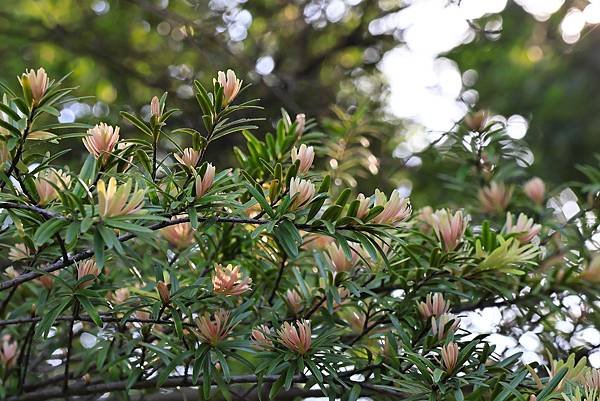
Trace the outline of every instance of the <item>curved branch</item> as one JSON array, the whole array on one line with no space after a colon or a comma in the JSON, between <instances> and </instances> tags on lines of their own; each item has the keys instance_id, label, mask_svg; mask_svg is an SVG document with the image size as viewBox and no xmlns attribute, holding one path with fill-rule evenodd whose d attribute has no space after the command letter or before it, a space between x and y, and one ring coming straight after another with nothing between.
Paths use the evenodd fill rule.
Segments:
<instances>
[{"instance_id":1,"label":"curved branch","mask_svg":"<svg viewBox=\"0 0 600 401\"><path fill-rule=\"evenodd\" d=\"M66 220L66 218L62 215L51 211L44 208L33 205L23 204L13 203L15 202L0 201L0 209L16 209L32 211L44 217L54 219Z\"/></svg>"},{"instance_id":2,"label":"curved branch","mask_svg":"<svg viewBox=\"0 0 600 401\"><path fill-rule=\"evenodd\" d=\"M199 378L197 383L192 383L189 376L176 376L168 378L164 383L159 385L158 379L154 379L139 381L132 385L129 380L118 381L109 383L89 384L79 383L70 385L68 391L63 391L62 387L56 387L23 394L19 396L13 396L6 398L6 401L44 401L49 399L66 397L80 395L88 395L134 389L151 389L202 386L203 378ZM383 388L364 382L350 382L350 384L358 384L364 389L373 393L378 393L396 397L398 399L403 396L403 393L387 388ZM227 385L238 384L257 384L260 378L256 375L251 374L245 375L232 376ZM311 378L310 376L300 375L293 376L293 383L299 384L308 382ZM272 383L280 379L279 375L262 376L262 383ZM211 381L211 384L216 385L216 381Z\"/></svg>"},{"instance_id":3,"label":"curved branch","mask_svg":"<svg viewBox=\"0 0 600 401\"><path fill-rule=\"evenodd\" d=\"M133 317L125 319L109 315L100 315L100 320L105 323L138 323L149 324L174 325L173 321L165 319L146 319ZM29 317L0 320L0 327L30 323L41 321L42 317L37 316L35 317ZM56 321L65 321L69 322L71 321L94 322L90 316L82 315L84 316L60 316L56 318ZM194 324L182 322L183 326L194 327L196 326Z\"/></svg>"},{"instance_id":4,"label":"curved branch","mask_svg":"<svg viewBox=\"0 0 600 401\"><path fill-rule=\"evenodd\" d=\"M79 261L86 260L94 255L94 249L88 249L67 257L61 257L54 262L48 265L43 269L22 274L13 279L7 280L0 283L0 292L10 288L35 279L49 273L56 271L74 264ZM250 218L224 217L206 217L197 219L201 222L213 221L221 223L260 225L271 223L271 220L254 219ZM146 227L153 231L177 224L189 222L189 217L182 217L176 219L159 222ZM317 230L321 227L315 227L309 224L294 224L296 228L304 230L313 231ZM338 230L368 231L368 228L363 227L345 226L339 226ZM137 235L132 233L128 233L118 237L118 242L125 242L137 237Z\"/></svg>"}]
</instances>

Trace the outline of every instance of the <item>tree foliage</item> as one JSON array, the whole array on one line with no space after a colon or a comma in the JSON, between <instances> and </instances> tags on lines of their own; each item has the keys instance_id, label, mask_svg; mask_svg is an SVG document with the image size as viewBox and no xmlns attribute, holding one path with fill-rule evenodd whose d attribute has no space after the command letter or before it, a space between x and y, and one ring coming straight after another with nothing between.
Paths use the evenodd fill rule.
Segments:
<instances>
[{"instance_id":1,"label":"tree foliage","mask_svg":"<svg viewBox=\"0 0 600 401\"><path fill-rule=\"evenodd\" d=\"M232 72L194 83L199 129L175 125L167 94L152 99L148 118L127 111L121 114L131 127L121 131L118 126L56 123L57 106L76 97L71 77L52 81L42 69L21 75L19 91L11 83L3 84L0 200L4 265L0 287L4 297L0 306L2 391L7 400L34 400L76 396L134 398L168 389L194 388L200 398L249 399L319 395L354 400L363 395L378 400L597 400L598 371L587 366L584 357L593 347L583 342L569 358L558 339L568 337L556 324L566 320L578 331L595 325L600 261L592 252L598 225L596 196L600 173L593 167L582 168L591 180L584 186L556 193L539 179L531 179L520 163L522 143L511 139L501 125L487 119L487 113L472 114L430 149L449 187L461 190L462 195L434 208L413 204L398 191L364 196L345 186L365 168L349 159L345 176L320 170L313 161L336 151L342 138L355 147L366 128L351 130L353 116L339 113L339 121L328 121L339 135L327 138L309 118L282 113L272 133L257 135L255 122L262 117L260 102L248 99L252 93ZM552 360L551 368L524 364L519 355L495 349L485 334L472 333L462 320L469 312L496 307L513 316L502 323L502 330L515 333L535 330ZM210 163L217 141L228 135L243 136L245 144L234 150L238 166L218 170ZM76 169L59 165L59 156L72 150L62 144L75 138L90 153ZM573 295L585 301L584 311L577 314L564 305ZM174 153L161 158L156 151L164 141L174 143ZM184 135L191 146L181 149L174 138ZM51 153L38 150L50 145Z\"/></svg>"}]
</instances>

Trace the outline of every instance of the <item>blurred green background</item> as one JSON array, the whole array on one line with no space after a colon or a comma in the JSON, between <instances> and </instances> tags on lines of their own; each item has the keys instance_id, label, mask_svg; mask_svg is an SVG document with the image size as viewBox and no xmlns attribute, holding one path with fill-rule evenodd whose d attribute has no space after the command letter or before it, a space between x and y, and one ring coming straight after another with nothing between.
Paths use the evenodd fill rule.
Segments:
<instances>
[{"instance_id":1,"label":"blurred green background","mask_svg":"<svg viewBox=\"0 0 600 401\"><path fill-rule=\"evenodd\" d=\"M508 125L513 137L525 139L533 152L531 172L555 183L581 178L575 165L593 161L594 152L600 148L600 103L595 99L600 87L600 5L598 1L532 0L422 0L402 1L380 0L246 0L1 0L0 5L0 79L16 88L16 77L26 68L44 66L53 78L72 72L68 85L79 85L78 95L91 97L74 101L61 110L61 121L121 123L124 138L135 130L120 121L118 110L128 110L147 116L150 97L169 91L169 104L182 110L173 126L202 127L191 84L195 78L209 84L217 71L233 68L244 81L254 84L244 96L260 98L266 119L261 131L269 130L283 106L290 114L301 113L318 120L320 128L334 140L326 148L328 157L323 162L331 171L342 168L339 163L352 156L346 167L361 170L346 178L351 185L393 187L417 191L428 200L443 197L436 180L437 170L431 167L431 156L417 154L472 109L489 109ZM230 137L211 150L210 157L222 165L231 163L229 148L242 140ZM359 152L345 152L345 144L366 148ZM81 144L72 144L76 152L84 152ZM80 160L76 153L71 153L72 160Z\"/></svg>"}]
</instances>

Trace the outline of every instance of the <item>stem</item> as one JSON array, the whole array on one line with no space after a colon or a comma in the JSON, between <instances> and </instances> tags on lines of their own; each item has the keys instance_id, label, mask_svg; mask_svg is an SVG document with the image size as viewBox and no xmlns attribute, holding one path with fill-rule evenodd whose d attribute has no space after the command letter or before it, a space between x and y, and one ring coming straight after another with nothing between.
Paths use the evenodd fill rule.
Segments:
<instances>
[{"instance_id":1,"label":"stem","mask_svg":"<svg viewBox=\"0 0 600 401\"><path fill-rule=\"evenodd\" d=\"M157 172L157 152L158 142L159 132L155 129L154 133L153 144L153 149L152 170L152 180L155 181Z\"/></svg>"},{"instance_id":2,"label":"stem","mask_svg":"<svg viewBox=\"0 0 600 401\"><path fill-rule=\"evenodd\" d=\"M281 262L280 267L276 281L272 291L268 300L268 302L271 306L273 305L273 301L280 284L283 274L287 259L287 255L285 253L284 255Z\"/></svg>"},{"instance_id":3,"label":"stem","mask_svg":"<svg viewBox=\"0 0 600 401\"><path fill-rule=\"evenodd\" d=\"M145 361L146 353L146 348L143 344L141 347L141 356L139 362L139 366L141 373L141 374L142 379L144 375L144 371L143 366ZM150 326L146 328L143 328L146 330L143 336L142 342L145 343L148 341L149 335L151 332L154 324L150 324ZM158 315L158 320L160 321L163 313L167 306L167 305L163 304L160 309Z\"/></svg>"},{"instance_id":4,"label":"stem","mask_svg":"<svg viewBox=\"0 0 600 401\"><path fill-rule=\"evenodd\" d=\"M304 317L304 319L309 319L323 304L326 300L327 299L324 295L306 314Z\"/></svg>"},{"instance_id":5,"label":"stem","mask_svg":"<svg viewBox=\"0 0 600 401\"><path fill-rule=\"evenodd\" d=\"M169 325L173 325L174 321L163 319L152 319L130 318L124 319L119 317L108 315L100 315L100 320L105 323L135 323L150 324ZM0 328L5 326L18 325L27 323L38 322L42 320L42 318L38 316L35 317L19 318L4 320L0 320ZM82 315L84 316L60 316L55 319L57 321L65 321L70 322L70 321L95 322L90 316ZM190 323L182 322L183 326L194 327L196 326Z\"/></svg>"},{"instance_id":6,"label":"stem","mask_svg":"<svg viewBox=\"0 0 600 401\"><path fill-rule=\"evenodd\" d=\"M46 209L37 206L24 204L19 204L12 202L0 202L0 208L7 209L16 209L27 210L35 212L46 218L51 218L55 219L66 220L64 216Z\"/></svg>"},{"instance_id":7,"label":"stem","mask_svg":"<svg viewBox=\"0 0 600 401\"><path fill-rule=\"evenodd\" d=\"M21 348L18 359L18 391L19 395L22 392L26 378L25 377L27 373L26 366L28 365L28 361L29 357L28 348L30 348L30 341L32 341L34 330L35 323L33 323L28 330L25 337L22 348ZM25 364L25 369L20 368ZM32 315L36 312L33 312L32 314ZM27 358L27 360L24 359Z\"/></svg>"},{"instance_id":8,"label":"stem","mask_svg":"<svg viewBox=\"0 0 600 401\"><path fill-rule=\"evenodd\" d=\"M63 389L65 392L68 390L69 382L69 377L70 361L72 350L72 344L74 333L73 327L79 313L80 304L76 299L74 304L73 311L74 319L70 323L67 353L65 365L65 369L63 385Z\"/></svg>"},{"instance_id":9,"label":"stem","mask_svg":"<svg viewBox=\"0 0 600 401\"><path fill-rule=\"evenodd\" d=\"M16 291L17 287L13 287L5 299L3 300L1 305L0 306L0 316L3 316L6 309L12 297Z\"/></svg>"},{"instance_id":10,"label":"stem","mask_svg":"<svg viewBox=\"0 0 600 401\"><path fill-rule=\"evenodd\" d=\"M54 398L61 398L78 395L87 395L136 389L176 388L181 387L202 386L204 378L200 377L195 384L192 384L189 376L177 376L170 377L158 387L158 378L138 381L132 385L129 380L117 381L106 383L91 384L75 383L66 391L61 388L47 388L39 391L23 394L25 395L8 397L5 401L43 401ZM358 384L370 394L381 394L400 399L405 394L391 388L384 388L375 386L365 382L354 382L349 380L348 385ZM257 376L253 374L232 376L227 385L240 384L255 384L260 380ZM311 380L312 376L300 375L295 375L292 379L292 383L305 383ZM268 375L262 377L262 383L273 383L280 379L280 375ZM343 377L349 377L355 372L352 371L343 373ZM211 380L211 385L216 385L216 382Z\"/></svg>"},{"instance_id":11,"label":"stem","mask_svg":"<svg viewBox=\"0 0 600 401\"><path fill-rule=\"evenodd\" d=\"M9 179L16 167L23 153L26 140L30 132L32 123L32 117L35 111L35 107L33 107L30 112L27 118L27 122L20 141L17 150L9 168L6 173L6 174ZM0 190L4 188L7 182L3 181L0 184Z\"/></svg>"},{"instance_id":12,"label":"stem","mask_svg":"<svg viewBox=\"0 0 600 401\"><path fill-rule=\"evenodd\" d=\"M28 367L31 355L31 350L33 346L33 341L35 330L36 322L33 322L30 327L27 334L26 339L26 350L24 346L25 353L26 351L23 367L23 372L20 378L19 388L18 392L21 394L24 388L26 380L26 376L29 372L28 371Z\"/></svg>"}]
</instances>

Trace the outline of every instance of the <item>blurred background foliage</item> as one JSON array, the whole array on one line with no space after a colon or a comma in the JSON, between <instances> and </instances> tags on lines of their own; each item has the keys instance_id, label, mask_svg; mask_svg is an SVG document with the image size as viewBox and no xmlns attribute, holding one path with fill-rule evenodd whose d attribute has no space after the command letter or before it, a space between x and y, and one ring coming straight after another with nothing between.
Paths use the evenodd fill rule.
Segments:
<instances>
[{"instance_id":1,"label":"blurred background foliage","mask_svg":"<svg viewBox=\"0 0 600 401\"><path fill-rule=\"evenodd\" d=\"M260 97L266 119L261 132L270 131L281 106L292 115L299 112L315 119L327 138L323 144L329 158L323 161L336 179L359 187L401 188L419 204L444 200L446 194L440 190L439 167L431 162L444 156L437 152L421 152L437 141L471 109L489 109L511 128L514 139L524 139L532 151L527 158L533 173L555 183L582 178L575 165L593 161L594 150L600 148L600 115L594 95L600 90L597 24L600 20L600 3L586 0L411 0L250 0L1 0L0 5L0 71L5 82L31 67L44 66L54 78L73 72L72 82L81 83L76 94L94 96L65 105L59 118L63 121L96 122L100 120L123 125L123 136L134 135L134 130L119 119L120 109L149 114L149 98L168 90L170 105L185 111L174 119L173 127L201 127L192 87L194 78L209 83L216 71L232 68L251 86L252 97ZM213 152L211 159L224 165L231 152ZM229 137L220 144L225 150L241 142L240 138ZM70 159L80 161L81 144L74 142Z\"/></svg>"}]
</instances>

